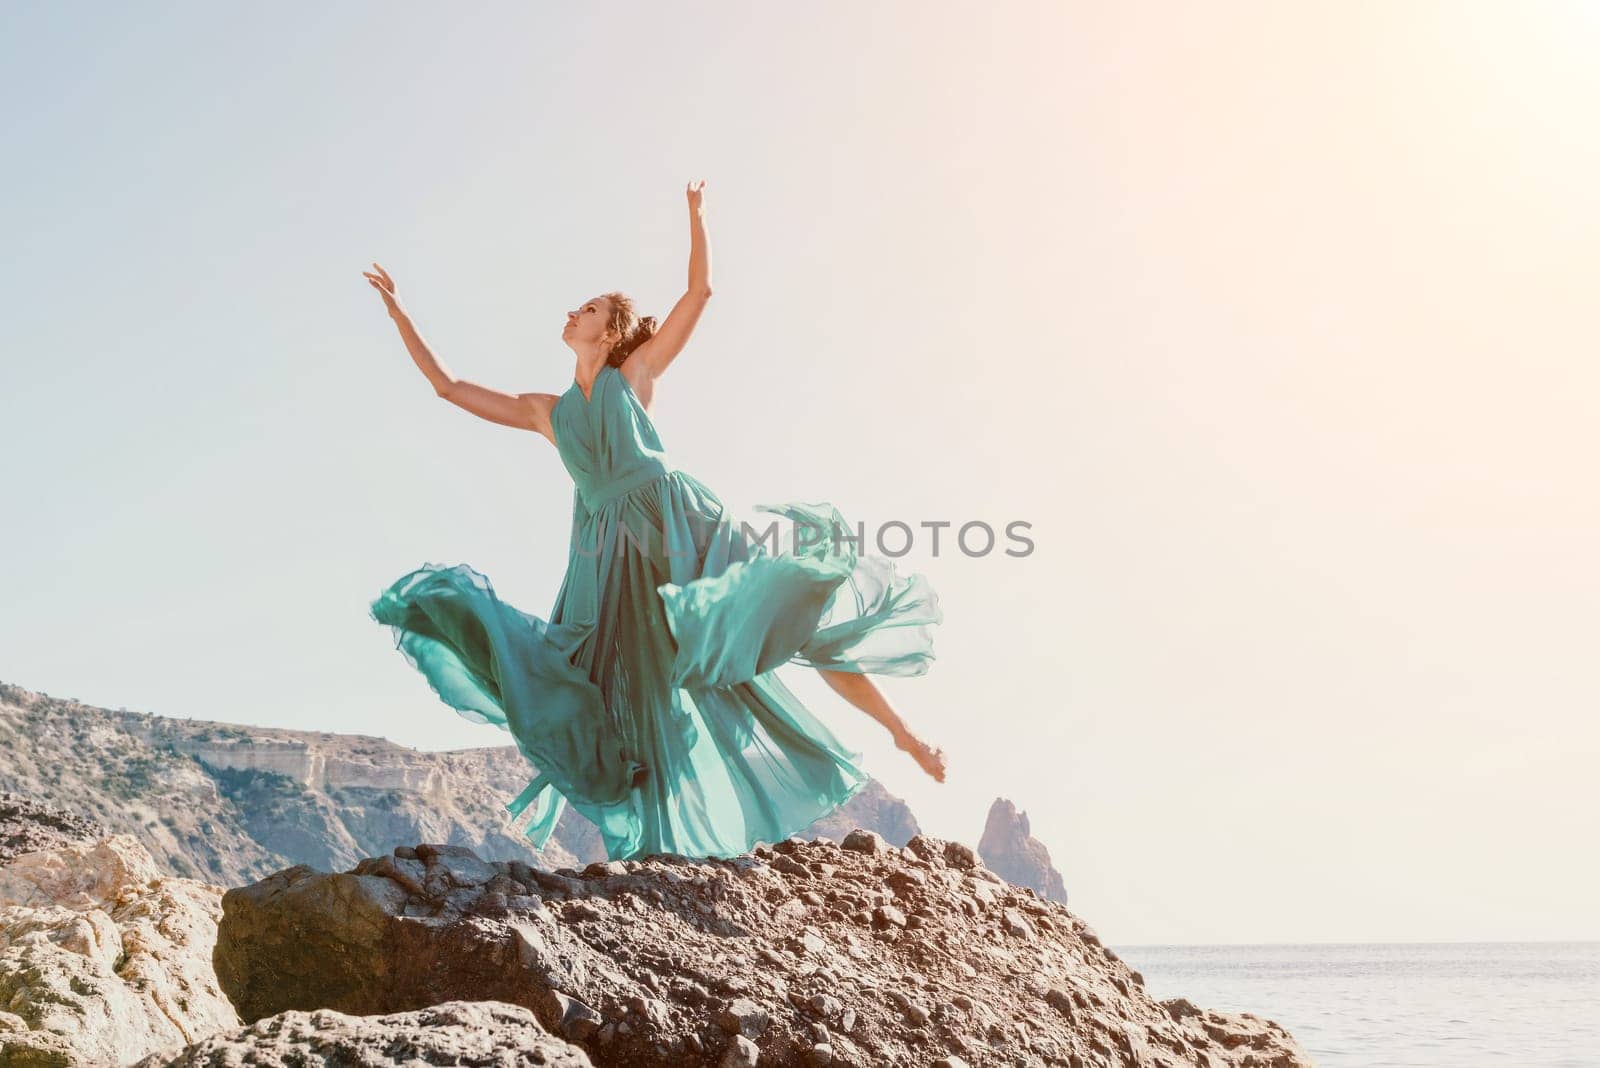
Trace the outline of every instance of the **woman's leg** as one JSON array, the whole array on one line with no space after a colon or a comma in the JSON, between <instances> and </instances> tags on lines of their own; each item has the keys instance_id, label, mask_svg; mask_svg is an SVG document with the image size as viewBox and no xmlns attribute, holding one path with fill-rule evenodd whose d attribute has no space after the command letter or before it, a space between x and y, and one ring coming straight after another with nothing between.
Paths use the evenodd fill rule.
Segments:
<instances>
[{"instance_id":1,"label":"woman's leg","mask_svg":"<svg viewBox=\"0 0 1600 1068\"><path fill-rule=\"evenodd\" d=\"M895 740L897 747L910 753L924 770L937 781L945 781L945 757L942 749L930 746L915 735L892 707L883 693L869 677L861 673L837 671L817 668L818 672L828 685L852 704L874 718L888 729Z\"/></svg>"}]
</instances>

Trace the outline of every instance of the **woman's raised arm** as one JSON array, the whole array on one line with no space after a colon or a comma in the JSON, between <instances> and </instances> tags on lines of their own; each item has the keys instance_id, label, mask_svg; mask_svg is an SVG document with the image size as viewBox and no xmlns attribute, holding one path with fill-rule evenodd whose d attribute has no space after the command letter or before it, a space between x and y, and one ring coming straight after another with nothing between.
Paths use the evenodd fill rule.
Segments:
<instances>
[{"instance_id":1,"label":"woman's raised arm","mask_svg":"<svg viewBox=\"0 0 1600 1068\"><path fill-rule=\"evenodd\" d=\"M686 189L690 227L690 252L686 290L651 337L639 346L630 357L642 363L652 379L662 374L687 343L712 293L710 253L705 223L703 196L704 181L689 183Z\"/></svg>"},{"instance_id":2,"label":"woman's raised arm","mask_svg":"<svg viewBox=\"0 0 1600 1068\"><path fill-rule=\"evenodd\" d=\"M380 265L373 263L375 272L362 272L368 281L382 296L391 318L396 324L413 360L439 396L480 417L499 424L537 432L554 442L549 415L558 396L545 393L510 394L456 377L444 366L421 337L399 300L392 279Z\"/></svg>"}]
</instances>

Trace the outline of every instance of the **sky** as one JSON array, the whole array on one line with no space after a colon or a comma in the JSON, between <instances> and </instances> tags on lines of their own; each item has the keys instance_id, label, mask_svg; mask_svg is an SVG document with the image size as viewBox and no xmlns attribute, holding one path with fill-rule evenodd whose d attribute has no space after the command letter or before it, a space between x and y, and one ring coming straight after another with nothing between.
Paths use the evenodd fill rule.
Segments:
<instances>
[{"instance_id":1,"label":"sky","mask_svg":"<svg viewBox=\"0 0 1600 1068\"><path fill-rule=\"evenodd\" d=\"M1600 8L1581 3L1262 3L1206 4L470 4L7 6L0 13L0 233L1 680L102 706L271 727L377 735L427 751L509 743L440 704L366 608L389 582L422 563L471 563L519 608L546 615L567 563L571 481L545 438L476 419L433 395L361 270L383 263L424 336L456 375L513 391L566 389L575 359L559 338L567 309L614 288L662 318L687 284L686 183L703 179L715 296L653 402L668 453L742 514L760 502L825 499L870 530L896 519L924 532L896 566L928 576L944 610L929 674L880 682L899 712L950 755L948 781L936 783L806 668L779 670L934 835L976 842L995 796L1022 807L1065 879L1073 908L1111 944L1599 939L1600 858L1591 847L1600 757L1600 499L1596 288L1600 281ZM1002 534L995 552L965 555L921 525L985 522ZM1021 521L1033 551L1007 557L1005 525Z\"/></svg>"}]
</instances>

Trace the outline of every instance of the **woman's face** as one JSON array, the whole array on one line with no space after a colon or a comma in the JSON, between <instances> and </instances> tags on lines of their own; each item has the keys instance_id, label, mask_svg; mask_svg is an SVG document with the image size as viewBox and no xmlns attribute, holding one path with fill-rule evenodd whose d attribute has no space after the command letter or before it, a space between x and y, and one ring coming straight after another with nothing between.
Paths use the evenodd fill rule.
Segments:
<instances>
[{"instance_id":1,"label":"woman's face","mask_svg":"<svg viewBox=\"0 0 1600 1068\"><path fill-rule=\"evenodd\" d=\"M610 302L601 296L585 302L567 314L567 322L563 330L563 341L575 348L592 345L604 348L603 336L607 333L611 310Z\"/></svg>"}]
</instances>

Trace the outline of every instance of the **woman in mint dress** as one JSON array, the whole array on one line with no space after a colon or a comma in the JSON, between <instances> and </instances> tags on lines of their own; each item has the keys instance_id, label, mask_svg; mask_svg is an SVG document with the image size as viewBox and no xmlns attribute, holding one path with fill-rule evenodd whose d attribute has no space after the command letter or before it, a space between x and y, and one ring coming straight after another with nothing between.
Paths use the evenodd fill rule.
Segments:
<instances>
[{"instance_id":1,"label":"woman in mint dress","mask_svg":"<svg viewBox=\"0 0 1600 1068\"><path fill-rule=\"evenodd\" d=\"M534 809L524 833L542 849L567 803L597 825L611 859L658 853L727 857L800 831L847 800L868 781L859 759L780 681L773 670L787 662L816 668L835 691L882 723L930 775L943 782L944 754L912 734L868 675L920 676L933 658L930 627L943 619L936 594L922 575L900 576L887 558L855 551L852 526L826 503L758 506L769 517L736 517L710 488L671 462L651 418L656 384L684 348L711 294L702 182L686 189L692 236L687 290L658 329L653 317L637 319L630 298L613 291L570 311L561 336L577 357L571 385L561 393L504 393L453 376L420 338L381 265L363 274L384 300L415 362L441 397L484 419L543 435L553 443L574 482L570 549L563 583L547 619L522 611L498 597L487 577L466 565L425 565L395 580L369 606L372 619L391 627L398 647L444 702L470 720L506 728L532 765L531 782L507 807L515 817Z\"/></svg>"}]
</instances>

